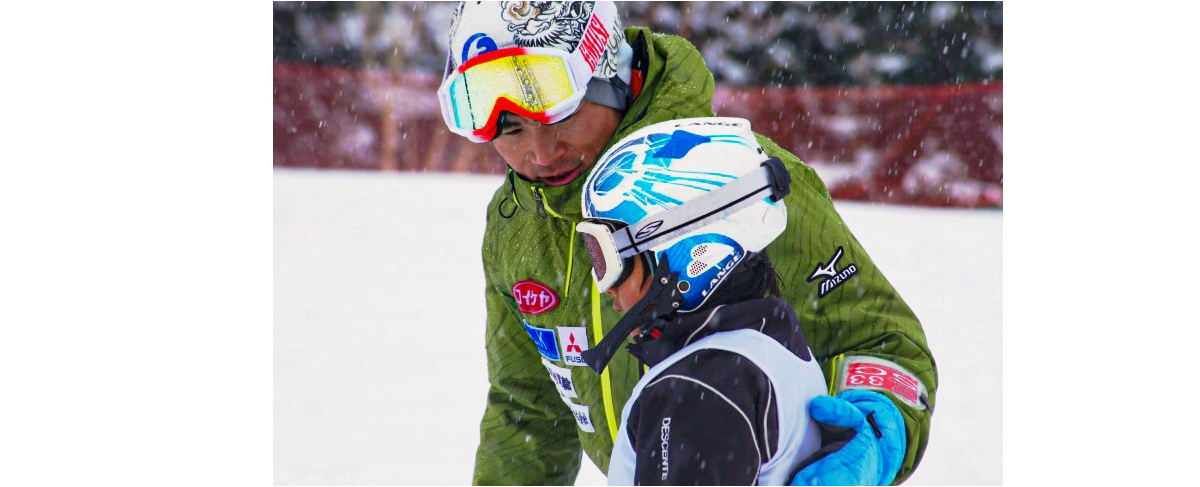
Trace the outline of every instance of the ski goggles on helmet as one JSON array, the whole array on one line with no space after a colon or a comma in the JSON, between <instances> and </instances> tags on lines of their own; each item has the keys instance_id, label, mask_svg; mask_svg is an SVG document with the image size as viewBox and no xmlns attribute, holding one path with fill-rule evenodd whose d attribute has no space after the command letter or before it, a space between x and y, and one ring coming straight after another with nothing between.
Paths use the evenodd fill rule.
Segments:
<instances>
[{"instance_id":1,"label":"ski goggles on helmet","mask_svg":"<svg viewBox=\"0 0 1200 487\"><path fill-rule=\"evenodd\" d=\"M622 256L618 249L614 233L618 231L617 227L613 224L601 221L586 221L576 224L576 231L581 234L585 248L589 254L592 264L592 275L597 284L598 291L603 293L626 278L631 269L631 256Z\"/></svg>"},{"instance_id":2,"label":"ski goggles on helmet","mask_svg":"<svg viewBox=\"0 0 1200 487\"><path fill-rule=\"evenodd\" d=\"M504 110L546 125L561 121L575 112L584 95L593 71L578 48L573 54L555 49L512 47L478 55L464 63L446 77L437 91L445 123L451 131L478 143L492 140L497 134L497 121Z\"/></svg>"},{"instance_id":3,"label":"ski goggles on helmet","mask_svg":"<svg viewBox=\"0 0 1200 487\"><path fill-rule=\"evenodd\" d=\"M779 159L771 158L762 163L760 167L743 175L719 188L680 205L658 213L648 215L632 225L620 227L603 220L586 220L576 225L576 231L581 234L586 249L593 264L592 274L599 292L604 292L628 277L633 256L660 246L741 210L764 198L776 203L790 192L790 175Z\"/></svg>"}]
</instances>

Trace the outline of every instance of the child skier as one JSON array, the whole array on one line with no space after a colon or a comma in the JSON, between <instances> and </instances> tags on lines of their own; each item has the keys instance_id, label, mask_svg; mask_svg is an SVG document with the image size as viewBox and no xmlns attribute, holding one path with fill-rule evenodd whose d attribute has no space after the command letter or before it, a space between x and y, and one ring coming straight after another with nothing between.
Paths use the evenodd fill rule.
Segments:
<instances>
[{"instance_id":1,"label":"child skier","mask_svg":"<svg viewBox=\"0 0 1200 487\"><path fill-rule=\"evenodd\" d=\"M634 339L626 350L648 367L623 409L608 473L609 485L700 484L787 485L804 460L821 448L820 431L807 413L810 399L828 393L824 376L809 349L792 308L779 297L778 277L763 248L782 233L787 220L782 198L787 194L790 177L780 161L765 157L745 119L703 118L662 122L639 130L614 145L601 159L585 183L582 199L584 222L577 225L593 264L593 276L600 290L614 296L614 308L627 314L598 344L582 356L599 374L628 336Z\"/></svg>"}]
</instances>

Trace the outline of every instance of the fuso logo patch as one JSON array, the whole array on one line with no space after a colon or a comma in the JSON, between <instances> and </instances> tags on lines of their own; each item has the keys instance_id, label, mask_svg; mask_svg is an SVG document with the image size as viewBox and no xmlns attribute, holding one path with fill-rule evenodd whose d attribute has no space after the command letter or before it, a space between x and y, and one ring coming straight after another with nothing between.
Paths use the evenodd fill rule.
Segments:
<instances>
[{"instance_id":1,"label":"fuso logo patch","mask_svg":"<svg viewBox=\"0 0 1200 487\"><path fill-rule=\"evenodd\" d=\"M553 309L559 304L559 299L556 293L547 286L536 281L528 280L515 283L512 287L512 294L517 303L518 307L521 312L534 315L543 313Z\"/></svg>"},{"instance_id":2,"label":"fuso logo patch","mask_svg":"<svg viewBox=\"0 0 1200 487\"><path fill-rule=\"evenodd\" d=\"M840 385L840 389L871 389L888 391L894 394L903 402L917 409L925 409L928 394L923 384L913 375L896 363L881 358L864 356L852 356L845 359L842 374L843 378Z\"/></svg>"},{"instance_id":3,"label":"fuso logo patch","mask_svg":"<svg viewBox=\"0 0 1200 487\"><path fill-rule=\"evenodd\" d=\"M588 349L588 338L585 327L558 327L558 337L560 344L562 355L562 361L571 366L585 366L587 365L580 354Z\"/></svg>"},{"instance_id":4,"label":"fuso logo patch","mask_svg":"<svg viewBox=\"0 0 1200 487\"><path fill-rule=\"evenodd\" d=\"M528 321L523 320L525 328L541 355L552 360L560 360L559 352L557 346L555 335L553 329L545 329L532 326Z\"/></svg>"}]
</instances>

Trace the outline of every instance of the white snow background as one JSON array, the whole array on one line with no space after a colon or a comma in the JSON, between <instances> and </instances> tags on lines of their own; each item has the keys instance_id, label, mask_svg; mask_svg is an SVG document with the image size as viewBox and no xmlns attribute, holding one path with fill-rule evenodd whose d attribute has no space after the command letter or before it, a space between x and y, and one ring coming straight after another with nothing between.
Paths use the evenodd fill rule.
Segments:
<instances>
[{"instance_id":1,"label":"white snow background","mask_svg":"<svg viewBox=\"0 0 1200 487\"><path fill-rule=\"evenodd\" d=\"M345 172L277 169L274 173L274 478L275 484L394 484L469 485L486 391L483 285L480 248L487 204L501 177L428 173ZM920 318L938 367L940 381L930 441L922 463L906 485L1001 484L1002 420L1002 211L990 210L926 209L837 201L838 210L862 244ZM605 484L605 478L584 454L577 485Z\"/></svg>"}]
</instances>

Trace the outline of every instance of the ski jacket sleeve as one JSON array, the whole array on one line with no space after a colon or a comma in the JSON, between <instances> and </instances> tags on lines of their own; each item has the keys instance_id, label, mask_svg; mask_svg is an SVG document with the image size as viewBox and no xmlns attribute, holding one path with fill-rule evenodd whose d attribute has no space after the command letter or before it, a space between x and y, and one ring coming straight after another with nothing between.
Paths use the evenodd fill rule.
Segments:
<instances>
[{"instance_id":1,"label":"ski jacket sleeve","mask_svg":"<svg viewBox=\"0 0 1200 487\"><path fill-rule=\"evenodd\" d=\"M537 350L525 332L516 312L513 297L494 280L489 250L501 248L494 242L486 242L493 235L486 235L483 258L487 315L486 337L489 389L480 431L481 440L476 453L473 485L573 485L579 469L581 457L580 441L574 430L575 421L569 410L564 406L539 359Z\"/></svg>"},{"instance_id":2,"label":"ski jacket sleeve","mask_svg":"<svg viewBox=\"0 0 1200 487\"><path fill-rule=\"evenodd\" d=\"M788 210L788 225L784 233L766 248L782 280L784 297L795 309L815 357L824 370L832 394L851 388L867 388L885 395L895 403L904 416L907 441L904 460L893 483L898 484L908 477L918 465L927 443L937 384L936 365L917 317L874 263L835 209L826 187L814 170L764 136L755 134L766 154L782 160L792 176L791 193L784 200ZM893 371L913 389L913 395L904 394L891 382L880 382L884 387L853 384L871 377L852 377L844 370L848 364L868 362L879 366L879 370Z\"/></svg>"},{"instance_id":3,"label":"ski jacket sleeve","mask_svg":"<svg viewBox=\"0 0 1200 487\"><path fill-rule=\"evenodd\" d=\"M626 427L637 459L634 477L636 485L756 485L761 465L769 459L778 442L778 426L771 411L776 409L767 377L747 360L731 352L718 350L702 350L673 366L645 387L633 406Z\"/></svg>"}]
</instances>

